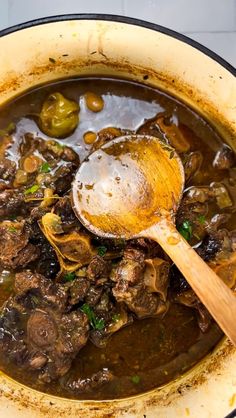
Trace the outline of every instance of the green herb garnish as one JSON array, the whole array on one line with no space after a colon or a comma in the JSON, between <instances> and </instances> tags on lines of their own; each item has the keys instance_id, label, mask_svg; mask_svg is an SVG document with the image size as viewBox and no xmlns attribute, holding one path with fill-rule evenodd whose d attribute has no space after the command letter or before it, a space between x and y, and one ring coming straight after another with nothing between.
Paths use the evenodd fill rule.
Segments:
<instances>
[{"instance_id":1,"label":"green herb garnish","mask_svg":"<svg viewBox=\"0 0 236 418\"><path fill-rule=\"evenodd\" d=\"M187 241L191 239L192 235L192 226L190 221L189 220L185 220L182 224L178 229L178 230L180 233Z\"/></svg>"},{"instance_id":2,"label":"green herb garnish","mask_svg":"<svg viewBox=\"0 0 236 418\"><path fill-rule=\"evenodd\" d=\"M63 281L70 282L74 280L76 276L75 272L70 272L66 274L63 279L65 280Z\"/></svg>"},{"instance_id":3,"label":"green herb garnish","mask_svg":"<svg viewBox=\"0 0 236 418\"><path fill-rule=\"evenodd\" d=\"M104 319L96 317L94 312L92 308L86 303L82 305L81 310L83 312L86 314L93 329L97 330L101 330L104 329L105 325L105 323Z\"/></svg>"},{"instance_id":4,"label":"green herb garnish","mask_svg":"<svg viewBox=\"0 0 236 418\"><path fill-rule=\"evenodd\" d=\"M47 173L51 171L51 168L48 162L44 162L41 166L40 168L40 172L43 173Z\"/></svg>"},{"instance_id":5,"label":"green herb garnish","mask_svg":"<svg viewBox=\"0 0 236 418\"><path fill-rule=\"evenodd\" d=\"M118 313L119 314L114 314L112 317L112 321L116 323L117 322L120 320L120 314Z\"/></svg>"},{"instance_id":6,"label":"green herb garnish","mask_svg":"<svg viewBox=\"0 0 236 418\"><path fill-rule=\"evenodd\" d=\"M140 380L141 380L140 376L136 375L132 376L131 379L132 383L137 384L139 384Z\"/></svg>"},{"instance_id":7,"label":"green herb garnish","mask_svg":"<svg viewBox=\"0 0 236 418\"><path fill-rule=\"evenodd\" d=\"M107 251L107 248L104 246L100 246L99 248L98 246L97 252L99 256L103 257Z\"/></svg>"},{"instance_id":8,"label":"green herb garnish","mask_svg":"<svg viewBox=\"0 0 236 418\"><path fill-rule=\"evenodd\" d=\"M204 224L206 220L205 216L204 215L200 215L198 218L198 220L200 224Z\"/></svg>"},{"instance_id":9,"label":"green herb garnish","mask_svg":"<svg viewBox=\"0 0 236 418\"><path fill-rule=\"evenodd\" d=\"M24 194L27 195L35 193L39 188L39 185L35 184L34 185L24 191Z\"/></svg>"},{"instance_id":10,"label":"green herb garnish","mask_svg":"<svg viewBox=\"0 0 236 418\"><path fill-rule=\"evenodd\" d=\"M11 226L8 228L9 232L16 233L17 231L17 229L13 226Z\"/></svg>"}]
</instances>

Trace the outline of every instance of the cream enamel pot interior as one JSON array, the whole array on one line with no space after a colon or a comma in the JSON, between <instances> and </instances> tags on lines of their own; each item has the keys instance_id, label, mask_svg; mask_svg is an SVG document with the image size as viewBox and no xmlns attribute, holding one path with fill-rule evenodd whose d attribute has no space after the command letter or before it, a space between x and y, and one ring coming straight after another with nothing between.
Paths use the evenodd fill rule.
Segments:
<instances>
[{"instance_id":1,"label":"cream enamel pot interior","mask_svg":"<svg viewBox=\"0 0 236 418\"><path fill-rule=\"evenodd\" d=\"M205 116L231 146L236 149L236 70L212 52L185 37L161 27L134 19L101 15L72 15L42 19L8 29L0 33L0 105L28 89L43 83L67 77L95 75L112 76L134 80L163 89L180 98ZM203 418L207 417L224 418L236 405L236 351L226 339L199 364L179 379L163 387L142 395L120 400L108 401L75 401L58 398L41 393L19 384L2 373L0 377L0 417L15 418L62 417L82 417L171 418L182 417Z\"/></svg>"}]
</instances>

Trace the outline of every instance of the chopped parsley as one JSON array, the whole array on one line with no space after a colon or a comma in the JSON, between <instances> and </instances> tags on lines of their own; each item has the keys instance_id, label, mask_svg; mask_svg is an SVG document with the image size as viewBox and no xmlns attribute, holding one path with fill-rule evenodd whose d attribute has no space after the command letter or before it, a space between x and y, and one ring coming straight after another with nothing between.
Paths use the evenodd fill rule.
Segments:
<instances>
[{"instance_id":1,"label":"chopped parsley","mask_svg":"<svg viewBox=\"0 0 236 418\"><path fill-rule=\"evenodd\" d=\"M65 280L63 281L69 282L74 280L76 276L75 272L70 272L66 274L63 279Z\"/></svg>"},{"instance_id":2,"label":"chopped parsley","mask_svg":"<svg viewBox=\"0 0 236 418\"><path fill-rule=\"evenodd\" d=\"M204 215L200 215L198 218L198 220L200 224L204 224L206 220L205 216Z\"/></svg>"},{"instance_id":3,"label":"chopped parsley","mask_svg":"<svg viewBox=\"0 0 236 418\"><path fill-rule=\"evenodd\" d=\"M107 251L107 248L104 246L100 246L99 248L98 246L97 252L99 256L103 257Z\"/></svg>"},{"instance_id":4,"label":"chopped parsley","mask_svg":"<svg viewBox=\"0 0 236 418\"><path fill-rule=\"evenodd\" d=\"M86 303L84 304L83 304L81 308L80 308L82 312L84 312L87 316L91 326L92 326L92 328L96 330L100 330L104 329L105 325L105 323L104 319L96 317L96 316L92 308Z\"/></svg>"},{"instance_id":5,"label":"chopped parsley","mask_svg":"<svg viewBox=\"0 0 236 418\"><path fill-rule=\"evenodd\" d=\"M140 376L136 375L132 376L131 379L132 383L137 384L139 384L141 379Z\"/></svg>"},{"instance_id":6,"label":"chopped parsley","mask_svg":"<svg viewBox=\"0 0 236 418\"><path fill-rule=\"evenodd\" d=\"M17 229L13 226L11 226L8 228L9 232L16 233L17 231Z\"/></svg>"},{"instance_id":7,"label":"chopped parsley","mask_svg":"<svg viewBox=\"0 0 236 418\"><path fill-rule=\"evenodd\" d=\"M40 172L43 173L47 173L51 171L51 168L48 162L44 162L41 166L40 168Z\"/></svg>"},{"instance_id":8,"label":"chopped parsley","mask_svg":"<svg viewBox=\"0 0 236 418\"><path fill-rule=\"evenodd\" d=\"M117 322L120 320L120 314L118 313L119 314L114 314L112 317L112 321L116 323Z\"/></svg>"},{"instance_id":9,"label":"chopped parsley","mask_svg":"<svg viewBox=\"0 0 236 418\"><path fill-rule=\"evenodd\" d=\"M39 185L35 184L34 185L24 191L24 194L27 195L32 194L38 191L39 187Z\"/></svg>"},{"instance_id":10,"label":"chopped parsley","mask_svg":"<svg viewBox=\"0 0 236 418\"><path fill-rule=\"evenodd\" d=\"M183 236L186 241L189 241L191 239L192 235L192 225L190 221L189 220L185 220L180 226L178 229L178 230L182 236Z\"/></svg>"}]
</instances>

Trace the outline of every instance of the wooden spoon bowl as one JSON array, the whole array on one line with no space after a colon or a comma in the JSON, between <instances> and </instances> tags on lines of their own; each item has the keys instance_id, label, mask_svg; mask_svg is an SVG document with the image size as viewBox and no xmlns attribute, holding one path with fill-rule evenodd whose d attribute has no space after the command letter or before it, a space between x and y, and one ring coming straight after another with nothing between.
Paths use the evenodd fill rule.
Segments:
<instances>
[{"instance_id":1,"label":"wooden spoon bowl","mask_svg":"<svg viewBox=\"0 0 236 418\"><path fill-rule=\"evenodd\" d=\"M139 135L128 135L112 140L93 153L82 163L76 174L72 189L73 206L74 212L87 229L93 233L102 237L130 239L136 237L146 237L157 241L174 262L182 273L200 299L232 342L236 345L236 328L235 324L236 310L236 299L231 291L198 255L177 231L174 223L175 219L175 214L181 200L184 186L184 170L180 159L173 148L159 138Z\"/></svg>"}]
</instances>

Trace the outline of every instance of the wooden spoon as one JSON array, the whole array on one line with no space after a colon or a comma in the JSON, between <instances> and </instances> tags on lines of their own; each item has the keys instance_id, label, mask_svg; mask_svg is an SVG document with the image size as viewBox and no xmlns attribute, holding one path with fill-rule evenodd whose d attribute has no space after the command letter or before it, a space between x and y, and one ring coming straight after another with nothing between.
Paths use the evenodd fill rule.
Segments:
<instances>
[{"instance_id":1,"label":"wooden spoon","mask_svg":"<svg viewBox=\"0 0 236 418\"><path fill-rule=\"evenodd\" d=\"M123 238L127 239L141 237L150 238L158 242L180 270L202 302L231 341L236 345L236 299L232 292L224 283L198 255L175 228L174 218L182 196L184 184L184 170L180 159L174 149L156 137L137 135L128 135L112 140L90 155L81 165L75 177L72 188L73 206L76 215L86 228L98 236L112 238Z\"/></svg>"}]
</instances>

